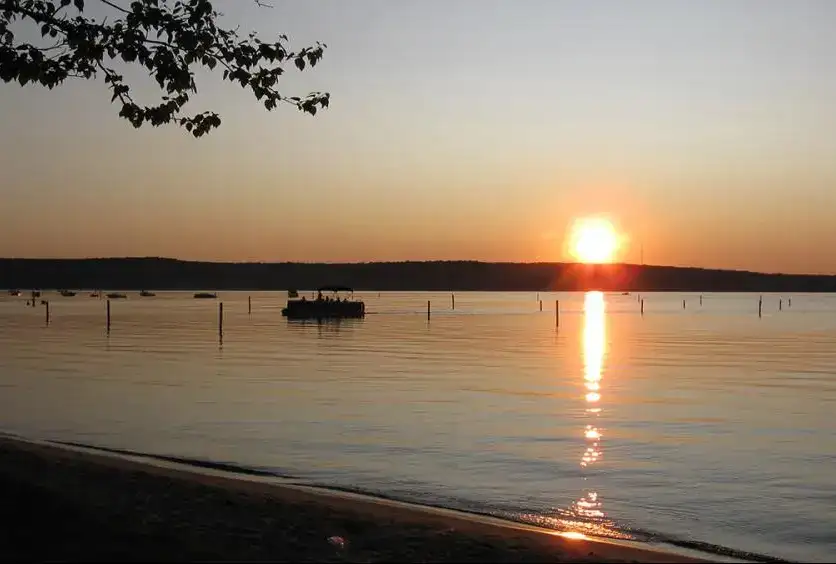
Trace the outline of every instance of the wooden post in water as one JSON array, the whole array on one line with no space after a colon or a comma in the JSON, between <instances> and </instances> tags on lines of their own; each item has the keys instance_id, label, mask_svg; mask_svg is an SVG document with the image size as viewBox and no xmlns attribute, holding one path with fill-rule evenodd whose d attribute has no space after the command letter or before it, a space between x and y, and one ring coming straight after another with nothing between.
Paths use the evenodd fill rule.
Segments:
<instances>
[{"instance_id":1,"label":"wooden post in water","mask_svg":"<svg viewBox=\"0 0 836 564\"><path fill-rule=\"evenodd\" d=\"M454 310L455 310L455 294L453 293L451 293L451 309Z\"/></svg>"},{"instance_id":2,"label":"wooden post in water","mask_svg":"<svg viewBox=\"0 0 836 564\"><path fill-rule=\"evenodd\" d=\"M536 300L539 301L540 301L540 299L539 292L537 292L536 296Z\"/></svg>"},{"instance_id":3,"label":"wooden post in water","mask_svg":"<svg viewBox=\"0 0 836 564\"><path fill-rule=\"evenodd\" d=\"M699 301L700 306L704 305L703 304L703 296L701 295L700 294Z\"/></svg>"},{"instance_id":4,"label":"wooden post in water","mask_svg":"<svg viewBox=\"0 0 836 564\"><path fill-rule=\"evenodd\" d=\"M555 317L556 327L559 327L560 316L559 313L559 300L556 300L555 313Z\"/></svg>"},{"instance_id":5,"label":"wooden post in water","mask_svg":"<svg viewBox=\"0 0 836 564\"><path fill-rule=\"evenodd\" d=\"M683 299L682 304L683 311L685 308L686 310L686 300Z\"/></svg>"},{"instance_id":6,"label":"wooden post in water","mask_svg":"<svg viewBox=\"0 0 836 564\"><path fill-rule=\"evenodd\" d=\"M782 311L782 299L779 299L779 311Z\"/></svg>"},{"instance_id":7,"label":"wooden post in water","mask_svg":"<svg viewBox=\"0 0 836 564\"><path fill-rule=\"evenodd\" d=\"M429 299L427 302L427 319L428 323L430 321L431 311L431 303Z\"/></svg>"},{"instance_id":8,"label":"wooden post in water","mask_svg":"<svg viewBox=\"0 0 836 564\"><path fill-rule=\"evenodd\" d=\"M792 299L790 298L788 298L788 307L791 307L792 303Z\"/></svg>"},{"instance_id":9,"label":"wooden post in water","mask_svg":"<svg viewBox=\"0 0 836 564\"><path fill-rule=\"evenodd\" d=\"M539 309L542 313L543 306L542 308L542 300L539 300Z\"/></svg>"},{"instance_id":10,"label":"wooden post in water","mask_svg":"<svg viewBox=\"0 0 836 564\"><path fill-rule=\"evenodd\" d=\"M640 301L640 312L643 317L644 314L644 301L642 298Z\"/></svg>"},{"instance_id":11,"label":"wooden post in water","mask_svg":"<svg viewBox=\"0 0 836 564\"><path fill-rule=\"evenodd\" d=\"M44 303L45 307L45 317L46 323L48 326L50 319L50 310L49 301L45 301Z\"/></svg>"},{"instance_id":12,"label":"wooden post in water","mask_svg":"<svg viewBox=\"0 0 836 564\"><path fill-rule=\"evenodd\" d=\"M218 331L219 336L219 340L223 340L223 302L220 302L219 305Z\"/></svg>"},{"instance_id":13,"label":"wooden post in water","mask_svg":"<svg viewBox=\"0 0 836 564\"><path fill-rule=\"evenodd\" d=\"M111 302L109 298L106 303L106 329L108 334L109 334L111 326Z\"/></svg>"},{"instance_id":14,"label":"wooden post in water","mask_svg":"<svg viewBox=\"0 0 836 564\"><path fill-rule=\"evenodd\" d=\"M251 314L251 296L248 296L248 315Z\"/></svg>"},{"instance_id":15,"label":"wooden post in water","mask_svg":"<svg viewBox=\"0 0 836 564\"><path fill-rule=\"evenodd\" d=\"M759 318L762 317L762 294L759 298L758 309L758 314Z\"/></svg>"}]
</instances>

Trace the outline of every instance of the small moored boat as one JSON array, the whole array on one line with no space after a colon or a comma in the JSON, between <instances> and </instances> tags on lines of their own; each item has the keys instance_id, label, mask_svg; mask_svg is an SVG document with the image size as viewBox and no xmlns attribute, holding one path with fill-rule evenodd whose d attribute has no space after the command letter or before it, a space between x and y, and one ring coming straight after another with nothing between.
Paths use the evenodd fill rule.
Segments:
<instances>
[{"instance_id":1,"label":"small moored boat","mask_svg":"<svg viewBox=\"0 0 836 564\"><path fill-rule=\"evenodd\" d=\"M105 294L108 299L127 299L127 295L123 293L116 292L112 292L112 293Z\"/></svg>"},{"instance_id":2,"label":"small moored boat","mask_svg":"<svg viewBox=\"0 0 836 564\"><path fill-rule=\"evenodd\" d=\"M61 290L60 293L62 296L67 297L74 297L76 294L76 292L68 290Z\"/></svg>"},{"instance_id":3,"label":"small moored boat","mask_svg":"<svg viewBox=\"0 0 836 564\"><path fill-rule=\"evenodd\" d=\"M139 295L142 297L153 297L157 295L155 293L150 291L143 290L139 292Z\"/></svg>"},{"instance_id":4,"label":"small moored boat","mask_svg":"<svg viewBox=\"0 0 836 564\"><path fill-rule=\"evenodd\" d=\"M20 290L15 289L11 289L7 291L10 296L14 296L17 297L21 295L21 294Z\"/></svg>"},{"instance_id":5,"label":"small moored boat","mask_svg":"<svg viewBox=\"0 0 836 564\"><path fill-rule=\"evenodd\" d=\"M193 297L197 299L216 299L217 297L217 293L201 292L197 292L199 293L195 293Z\"/></svg>"}]
</instances>

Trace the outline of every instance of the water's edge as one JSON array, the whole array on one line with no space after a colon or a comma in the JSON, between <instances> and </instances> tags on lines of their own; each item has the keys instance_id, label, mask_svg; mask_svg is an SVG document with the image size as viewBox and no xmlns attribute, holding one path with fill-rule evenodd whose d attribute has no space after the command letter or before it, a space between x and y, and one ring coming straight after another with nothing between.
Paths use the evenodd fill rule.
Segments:
<instances>
[{"instance_id":1,"label":"water's edge","mask_svg":"<svg viewBox=\"0 0 836 564\"><path fill-rule=\"evenodd\" d=\"M485 517L505 522L511 525L521 525L545 532L552 532L561 530L536 525L501 514L461 509L406 500L383 492L325 484L290 475L284 475L262 469L232 463L170 455L154 454L69 441L53 440L37 440L7 432L0 432L0 436L27 442L36 442L50 445L72 447L136 459L146 462L163 462L187 466L196 469L222 472L230 477L268 479L277 483L300 485L324 491L350 493L373 499L391 501L422 509L438 509L466 516ZM593 539L618 545L656 550L705 559L726 562L793 562L771 556L738 550L705 542L672 538L653 533L630 530L641 535L645 538L628 541L588 535Z\"/></svg>"}]
</instances>

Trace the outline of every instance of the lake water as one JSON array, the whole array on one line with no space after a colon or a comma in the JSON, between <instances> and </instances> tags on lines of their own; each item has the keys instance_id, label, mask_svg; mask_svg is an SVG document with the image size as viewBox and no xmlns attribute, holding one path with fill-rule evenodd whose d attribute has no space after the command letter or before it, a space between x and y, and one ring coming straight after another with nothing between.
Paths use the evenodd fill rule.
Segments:
<instances>
[{"instance_id":1,"label":"lake water","mask_svg":"<svg viewBox=\"0 0 836 564\"><path fill-rule=\"evenodd\" d=\"M836 295L803 295L763 295L763 317L759 319L757 294L704 294L701 306L698 294L644 294L644 316L636 295L588 293L542 294L542 313L535 293L457 293L454 311L449 293L361 293L369 313L365 319L324 324L288 322L280 316L285 293L252 293L252 313L248 315L248 293L221 292L225 312L223 343L218 340L218 302L173 292L112 302L112 329L105 332L105 302L81 294L71 299L45 291L52 312L47 327L43 307L25 307L25 297L0 296L0 429L27 436L232 463L329 485L589 533L648 541L688 541L788 559L826 562L836 551ZM555 299L560 299L560 328L556 328ZM427 299L432 301L432 320L426 320Z\"/></svg>"}]
</instances>

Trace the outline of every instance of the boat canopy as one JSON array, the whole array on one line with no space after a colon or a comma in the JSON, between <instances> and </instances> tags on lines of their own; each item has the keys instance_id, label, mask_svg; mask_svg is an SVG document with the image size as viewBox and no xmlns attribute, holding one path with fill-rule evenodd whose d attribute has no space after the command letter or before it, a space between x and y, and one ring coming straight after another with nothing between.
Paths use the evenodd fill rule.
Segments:
<instances>
[{"instance_id":1,"label":"boat canopy","mask_svg":"<svg viewBox=\"0 0 836 564\"><path fill-rule=\"evenodd\" d=\"M352 292L353 294L353 290L351 287L343 286L324 286L317 289L317 292Z\"/></svg>"}]
</instances>

